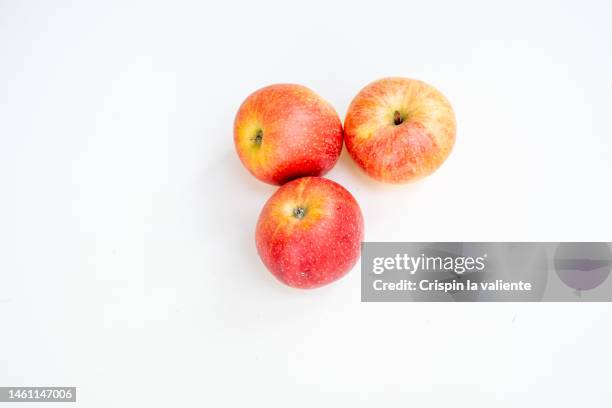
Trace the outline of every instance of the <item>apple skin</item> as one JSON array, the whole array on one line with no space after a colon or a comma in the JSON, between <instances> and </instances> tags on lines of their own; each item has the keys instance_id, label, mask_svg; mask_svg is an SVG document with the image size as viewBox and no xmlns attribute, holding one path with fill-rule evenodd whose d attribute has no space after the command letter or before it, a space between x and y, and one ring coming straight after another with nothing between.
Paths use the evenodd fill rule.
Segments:
<instances>
[{"instance_id":1,"label":"apple skin","mask_svg":"<svg viewBox=\"0 0 612 408\"><path fill-rule=\"evenodd\" d=\"M412 79L395 77L381 79L367 85L351 102L344 123L345 141L349 154L366 173L377 180L390 183L404 183L414 181L433 173L446 159L450 153L455 142L456 130L456 122L453 110L447 99L437 90L424 82Z\"/></svg>"},{"instance_id":2,"label":"apple skin","mask_svg":"<svg viewBox=\"0 0 612 408\"><path fill-rule=\"evenodd\" d=\"M347 190L335 182L319 177L306 177L291 181L278 189L265 204L259 217L255 233L257 250L263 262L270 272L283 283L292 287L305 289L323 286L340 278L350 271L360 256L360 247L364 230L362 213L357 202Z\"/></svg>"},{"instance_id":3,"label":"apple skin","mask_svg":"<svg viewBox=\"0 0 612 408\"><path fill-rule=\"evenodd\" d=\"M306 176L320 176L328 172L337 162L342 148L343 140L342 122L333 107L321 97L308 88L294 84L275 84L257 90L244 101L237 112L234 123L234 139L236 150L244 166L258 179L270 184L281 185L293 179Z\"/></svg>"}]
</instances>

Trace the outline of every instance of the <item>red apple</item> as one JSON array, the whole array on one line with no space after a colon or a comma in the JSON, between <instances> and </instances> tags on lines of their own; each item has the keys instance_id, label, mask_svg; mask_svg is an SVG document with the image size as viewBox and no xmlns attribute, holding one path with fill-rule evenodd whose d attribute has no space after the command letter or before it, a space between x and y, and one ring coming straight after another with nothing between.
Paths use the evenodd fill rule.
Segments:
<instances>
[{"instance_id":1,"label":"red apple","mask_svg":"<svg viewBox=\"0 0 612 408\"><path fill-rule=\"evenodd\" d=\"M336 163L342 148L343 139L342 124L337 114L331 105L311 90L301 85L289 84L276 84L258 90L249 96L242 104L236 116L234 124L234 141L237 152L243 164L255 177L267 183L281 185L290 180L305 176L319 176L328 172Z\"/></svg>"},{"instance_id":2,"label":"red apple","mask_svg":"<svg viewBox=\"0 0 612 408\"><path fill-rule=\"evenodd\" d=\"M454 144L456 132L455 115L449 102L438 90L421 81L403 78L386 78L371 83L361 90L351 103L344 123L345 139L348 152L360 167L369 175L378 180L393 183L402 183L417 180L434 172L447 158Z\"/></svg>"},{"instance_id":3,"label":"red apple","mask_svg":"<svg viewBox=\"0 0 612 408\"><path fill-rule=\"evenodd\" d=\"M278 189L266 203L259 217L256 229L256 243L259 254L265 266L282 282L295 288L315 288L339 279L351 269L359 258L361 242L363 238L363 218L357 202L347 190L335 182L319 177L306 177L289 182Z\"/></svg>"}]
</instances>

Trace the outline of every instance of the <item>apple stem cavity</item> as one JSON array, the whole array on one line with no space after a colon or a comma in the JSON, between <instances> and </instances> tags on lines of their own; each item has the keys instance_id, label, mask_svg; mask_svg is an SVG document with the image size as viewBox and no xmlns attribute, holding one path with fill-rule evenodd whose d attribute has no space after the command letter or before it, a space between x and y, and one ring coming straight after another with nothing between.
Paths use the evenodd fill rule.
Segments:
<instances>
[{"instance_id":1,"label":"apple stem cavity","mask_svg":"<svg viewBox=\"0 0 612 408\"><path fill-rule=\"evenodd\" d=\"M295 207L293 211L293 216L298 219L300 220L303 219L306 213L306 209L302 207Z\"/></svg>"},{"instance_id":2,"label":"apple stem cavity","mask_svg":"<svg viewBox=\"0 0 612 408\"><path fill-rule=\"evenodd\" d=\"M399 111L397 110L396 110L393 115L394 125L398 126L399 125L402 123L403 123L403 119Z\"/></svg>"},{"instance_id":3,"label":"apple stem cavity","mask_svg":"<svg viewBox=\"0 0 612 408\"><path fill-rule=\"evenodd\" d=\"M254 136L253 141L256 146L260 146L262 144L263 138L263 132L260 128L259 130L257 130L255 137Z\"/></svg>"}]
</instances>

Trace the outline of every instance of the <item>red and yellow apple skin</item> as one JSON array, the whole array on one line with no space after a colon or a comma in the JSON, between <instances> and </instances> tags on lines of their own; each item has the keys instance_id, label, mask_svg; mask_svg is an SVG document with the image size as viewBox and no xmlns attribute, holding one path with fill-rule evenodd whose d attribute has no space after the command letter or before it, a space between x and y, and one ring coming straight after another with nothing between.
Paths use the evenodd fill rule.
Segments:
<instances>
[{"instance_id":1,"label":"red and yellow apple skin","mask_svg":"<svg viewBox=\"0 0 612 408\"><path fill-rule=\"evenodd\" d=\"M364 230L362 213L357 202L347 190L335 182L319 177L306 177L291 181L278 189L266 203L259 217L256 229L256 246L261 259L270 272L283 283L296 288L316 288L335 281L350 271L358 259Z\"/></svg>"},{"instance_id":2,"label":"red and yellow apple skin","mask_svg":"<svg viewBox=\"0 0 612 408\"><path fill-rule=\"evenodd\" d=\"M331 105L311 90L301 85L289 84L276 84L258 90L249 96L242 104L236 116L234 124L234 141L237 152L244 166L257 178L267 183L279 185L296 178L307 176L320 176L326 173L336 164L342 148L343 138L342 124L338 115Z\"/></svg>"},{"instance_id":3,"label":"red and yellow apple skin","mask_svg":"<svg viewBox=\"0 0 612 408\"><path fill-rule=\"evenodd\" d=\"M402 183L414 181L433 173L446 159L450 153L455 142L456 130L455 115L449 102L438 90L419 80L395 77L380 79L370 84L360 91L350 104L344 123L345 141L349 154L366 173L377 180L390 183Z\"/></svg>"}]
</instances>

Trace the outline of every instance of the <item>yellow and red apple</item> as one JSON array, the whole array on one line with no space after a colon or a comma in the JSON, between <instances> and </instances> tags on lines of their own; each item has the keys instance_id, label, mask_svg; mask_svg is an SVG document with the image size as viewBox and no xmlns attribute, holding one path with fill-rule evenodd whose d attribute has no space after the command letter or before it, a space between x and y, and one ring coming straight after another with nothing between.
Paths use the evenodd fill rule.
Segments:
<instances>
[{"instance_id":1,"label":"yellow and red apple","mask_svg":"<svg viewBox=\"0 0 612 408\"><path fill-rule=\"evenodd\" d=\"M279 188L265 204L259 217L256 229L256 246L262 261L272 274L282 282L290 286L300 288L315 288L337 280L351 270L359 257L360 251L360 244L363 238L363 218L358 204L351 194L339 184L321 177L304 177L290 182Z\"/></svg>"},{"instance_id":2,"label":"yellow and red apple","mask_svg":"<svg viewBox=\"0 0 612 408\"><path fill-rule=\"evenodd\" d=\"M234 127L234 141L237 152L243 164L255 177L267 183L279 185L296 178L307 176L320 176L328 172L337 162L342 148L343 138L342 123L336 112L330 104L310 89L300 85L290 84L276 84L257 90L242 103L235 118Z\"/></svg>"},{"instance_id":3,"label":"yellow and red apple","mask_svg":"<svg viewBox=\"0 0 612 408\"><path fill-rule=\"evenodd\" d=\"M349 153L358 165L370 176L380 181L392 183L401 183L413 181L424 177L434 172L448 157L454 144L456 133L456 122L453 110L448 100L435 88L419 80L395 77L381 79L370 84L360 91L350 104L344 123L345 141Z\"/></svg>"}]
</instances>

